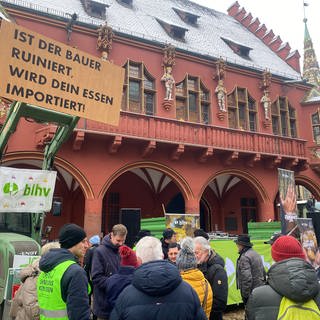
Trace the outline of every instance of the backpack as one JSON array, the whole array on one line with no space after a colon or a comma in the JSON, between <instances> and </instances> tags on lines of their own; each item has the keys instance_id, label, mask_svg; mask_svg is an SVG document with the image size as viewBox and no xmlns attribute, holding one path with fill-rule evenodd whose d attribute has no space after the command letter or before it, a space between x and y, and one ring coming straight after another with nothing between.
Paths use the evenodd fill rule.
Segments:
<instances>
[{"instance_id":1,"label":"backpack","mask_svg":"<svg viewBox=\"0 0 320 320\"><path fill-rule=\"evenodd\" d=\"M310 300L304 303L297 303L293 301L286 297L283 297L280 304L279 311L277 318L277 320L319 320L320 318L320 311L317 305L313 299Z\"/></svg>"}]
</instances>

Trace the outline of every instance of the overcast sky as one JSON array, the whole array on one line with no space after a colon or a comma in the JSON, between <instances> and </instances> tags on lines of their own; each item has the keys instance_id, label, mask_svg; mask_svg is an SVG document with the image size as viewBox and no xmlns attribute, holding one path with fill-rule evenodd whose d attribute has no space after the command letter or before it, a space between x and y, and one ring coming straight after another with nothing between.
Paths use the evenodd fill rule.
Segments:
<instances>
[{"instance_id":1,"label":"overcast sky","mask_svg":"<svg viewBox=\"0 0 320 320\"><path fill-rule=\"evenodd\" d=\"M238 0L239 5L245 8L246 12L251 12L252 16L259 18L260 22L265 24L268 29L272 29L275 35L279 35L283 42L289 42L292 51L298 49L302 60L303 56L304 22L303 24L304 11L303 0ZM320 62L320 0L305 0L304 2L309 4L305 8L306 16L308 20L307 24L319 64ZM207 7L209 7L221 12L227 13L227 10L236 0L192 0L192 1ZM301 60L300 65L302 70L303 64Z\"/></svg>"}]
</instances>

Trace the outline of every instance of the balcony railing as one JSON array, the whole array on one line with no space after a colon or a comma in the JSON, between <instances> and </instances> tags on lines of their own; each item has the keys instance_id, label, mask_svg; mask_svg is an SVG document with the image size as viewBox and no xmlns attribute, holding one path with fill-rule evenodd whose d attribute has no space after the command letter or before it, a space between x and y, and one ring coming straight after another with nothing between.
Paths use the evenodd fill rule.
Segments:
<instances>
[{"instance_id":1,"label":"balcony railing","mask_svg":"<svg viewBox=\"0 0 320 320\"><path fill-rule=\"evenodd\" d=\"M121 112L119 126L113 126L91 121L85 120L78 125L77 130L89 133L103 134L126 137L130 138L176 144L181 144L203 148L213 147L213 149L234 151L246 153L257 153L266 155L299 158L305 158L307 157L305 140L289 138L254 132L236 130L228 128L192 123L170 119L160 118L125 112Z\"/></svg>"}]
</instances>

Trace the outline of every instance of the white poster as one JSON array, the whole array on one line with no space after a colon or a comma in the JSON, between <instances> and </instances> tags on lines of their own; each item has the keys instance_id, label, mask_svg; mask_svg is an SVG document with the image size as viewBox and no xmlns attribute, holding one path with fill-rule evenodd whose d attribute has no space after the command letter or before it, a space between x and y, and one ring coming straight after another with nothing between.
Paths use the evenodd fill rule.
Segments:
<instances>
[{"instance_id":1,"label":"white poster","mask_svg":"<svg viewBox=\"0 0 320 320\"><path fill-rule=\"evenodd\" d=\"M7 167L0 167L0 212L42 212L51 210L53 194L54 192L56 177L56 172L52 171L28 169L19 169Z\"/></svg>"}]
</instances>

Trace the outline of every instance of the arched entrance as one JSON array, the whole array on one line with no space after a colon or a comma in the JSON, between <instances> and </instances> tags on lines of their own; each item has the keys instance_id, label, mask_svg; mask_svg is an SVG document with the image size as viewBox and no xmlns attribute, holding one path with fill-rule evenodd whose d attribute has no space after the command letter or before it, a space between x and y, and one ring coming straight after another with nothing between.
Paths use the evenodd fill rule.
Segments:
<instances>
[{"instance_id":1,"label":"arched entrance","mask_svg":"<svg viewBox=\"0 0 320 320\"><path fill-rule=\"evenodd\" d=\"M202 225L206 231L224 231L235 234L248 232L247 223L254 222L259 220L259 202L267 200L267 193L257 179L249 173L236 170L226 170L218 173L208 180L208 182L203 189L200 202L200 206L206 203L205 209L201 211L201 215Z\"/></svg>"},{"instance_id":2,"label":"arched entrance","mask_svg":"<svg viewBox=\"0 0 320 320\"><path fill-rule=\"evenodd\" d=\"M157 217L163 217L165 210L175 207L178 211L180 206L184 206L184 199L188 199L191 194L189 186L186 183L177 173L167 167L162 166L156 163L139 163L120 169L105 186L105 192L103 197L102 216L102 230L106 233L110 231L113 225L121 221L124 211L139 215L141 219ZM140 228L140 221L131 223L139 223Z\"/></svg>"}]
</instances>

